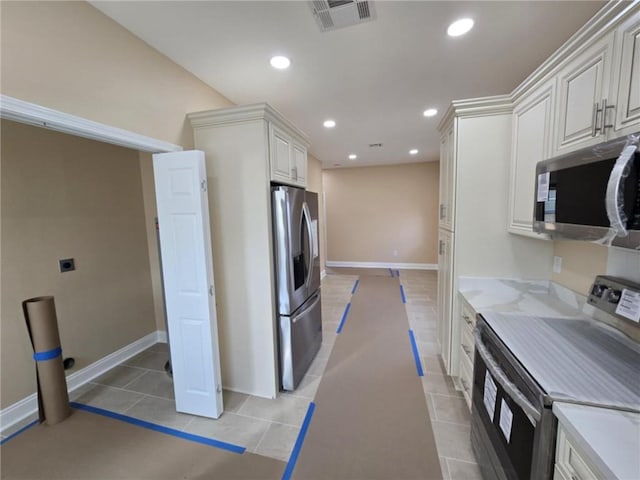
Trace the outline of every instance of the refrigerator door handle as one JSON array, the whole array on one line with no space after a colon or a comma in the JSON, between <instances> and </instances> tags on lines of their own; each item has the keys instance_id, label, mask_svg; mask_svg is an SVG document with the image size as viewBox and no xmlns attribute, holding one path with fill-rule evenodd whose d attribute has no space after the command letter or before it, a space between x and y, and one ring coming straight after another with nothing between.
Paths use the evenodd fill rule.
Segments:
<instances>
[{"instance_id":1,"label":"refrigerator door handle","mask_svg":"<svg viewBox=\"0 0 640 480\"><path fill-rule=\"evenodd\" d=\"M307 278L304 286L308 289L312 278L314 258L313 255L313 239L312 237L313 233L311 223L311 217L309 208L307 203L305 201L303 204L303 214L306 219L307 230L309 239L309 249L310 247L309 256L309 262L307 271L308 273Z\"/></svg>"},{"instance_id":2,"label":"refrigerator door handle","mask_svg":"<svg viewBox=\"0 0 640 480\"><path fill-rule=\"evenodd\" d=\"M302 318L306 315L312 310L314 309L320 300L320 296L317 292L315 295L315 299L309 307L308 307L303 311L298 314L294 317L292 319L292 323L294 324L301 318Z\"/></svg>"}]
</instances>

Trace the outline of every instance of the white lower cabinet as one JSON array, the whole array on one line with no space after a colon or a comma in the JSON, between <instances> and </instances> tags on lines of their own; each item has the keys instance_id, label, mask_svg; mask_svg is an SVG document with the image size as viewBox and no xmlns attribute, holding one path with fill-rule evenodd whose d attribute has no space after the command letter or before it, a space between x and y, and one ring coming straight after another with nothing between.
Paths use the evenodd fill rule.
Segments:
<instances>
[{"instance_id":1,"label":"white lower cabinet","mask_svg":"<svg viewBox=\"0 0 640 480\"><path fill-rule=\"evenodd\" d=\"M559 422L556 447L556 461L554 469L554 480L597 480L605 477L601 475L597 475L572 443L570 438L565 430Z\"/></svg>"},{"instance_id":2,"label":"white lower cabinet","mask_svg":"<svg viewBox=\"0 0 640 480\"><path fill-rule=\"evenodd\" d=\"M471 411L471 406L473 379L473 363L475 350L475 346L473 331L475 327L477 313L459 294L460 300L460 309L461 313L459 319L460 340L459 347L460 364L459 373L459 379L464 397Z\"/></svg>"}]
</instances>

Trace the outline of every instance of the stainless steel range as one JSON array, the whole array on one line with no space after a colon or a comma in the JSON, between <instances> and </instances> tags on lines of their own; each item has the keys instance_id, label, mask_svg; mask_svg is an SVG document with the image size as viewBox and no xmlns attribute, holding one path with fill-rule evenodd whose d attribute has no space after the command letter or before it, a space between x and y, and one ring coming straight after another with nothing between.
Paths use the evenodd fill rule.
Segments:
<instances>
[{"instance_id":1,"label":"stainless steel range","mask_svg":"<svg viewBox=\"0 0 640 480\"><path fill-rule=\"evenodd\" d=\"M553 401L585 404L636 412L640 412L640 383L637 378L640 367L640 344L618 330L586 316L577 318L545 318L511 314L483 313L477 321L471 433L473 447L485 479L551 479L553 471L557 422L551 410ZM640 312L640 285L609 277L597 277L587 301L613 320L626 322L635 330Z\"/></svg>"}]
</instances>

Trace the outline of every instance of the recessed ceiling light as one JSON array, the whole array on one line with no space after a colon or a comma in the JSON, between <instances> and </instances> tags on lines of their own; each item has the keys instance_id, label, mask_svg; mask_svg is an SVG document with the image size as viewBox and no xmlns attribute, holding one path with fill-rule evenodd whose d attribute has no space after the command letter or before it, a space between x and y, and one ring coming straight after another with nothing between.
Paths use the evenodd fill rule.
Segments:
<instances>
[{"instance_id":1,"label":"recessed ceiling light","mask_svg":"<svg viewBox=\"0 0 640 480\"><path fill-rule=\"evenodd\" d=\"M349 154L348 157L350 160L355 160L357 157L357 155L355 154Z\"/></svg>"},{"instance_id":2,"label":"recessed ceiling light","mask_svg":"<svg viewBox=\"0 0 640 480\"><path fill-rule=\"evenodd\" d=\"M270 62L271 66L277 69L285 69L289 67L291 62L290 62L289 58L288 58L284 56L275 56L271 58Z\"/></svg>"},{"instance_id":3,"label":"recessed ceiling light","mask_svg":"<svg viewBox=\"0 0 640 480\"><path fill-rule=\"evenodd\" d=\"M413 149L408 152L412 155L416 155L418 152L418 150L417 149Z\"/></svg>"},{"instance_id":4,"label":"recessed ceiling light","mask_svg":"<svg viewBox=\"0 0 640 480\"><path fill-rule=\"evenodd\" d=\"M331 128L335 127L336 123L334 120L327 120L322 124L327 128Z\"/></svg>"},{"instance_id":5,"label":"recessed ceiling light","mask_svg":"<svg viewBox=\"0 0 640 480\"><path fill-rule=\"evenodd\" d=\"M454 22L449 26L447 30L447 35L455 37L460 36L465 34L471 30L474 24L473 20L469 18L463 18L465 19L460 19Z\"/></svg>"},{"instance_id":6,"label":"recessed ceiling light","mask_svg":"<svg viewBox=\"0 0 640 480\"><path fill-rule=\"evenodd\" d=\"M423 112L423 115L426 117L431 117L435 116L438 112L438 110L434 108L429 108Z\"/></svg>"}]
</instances>

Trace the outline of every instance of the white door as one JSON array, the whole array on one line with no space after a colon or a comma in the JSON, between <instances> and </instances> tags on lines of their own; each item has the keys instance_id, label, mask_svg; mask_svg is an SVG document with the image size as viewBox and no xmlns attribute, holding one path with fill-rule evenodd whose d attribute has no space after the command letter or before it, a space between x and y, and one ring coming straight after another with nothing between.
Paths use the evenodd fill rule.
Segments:
<instances>
[{"instance_id":1,"label":"white door","mask_svg":"<svg viewBox=\"0 0 640 480\"><path fill-rule=\"evenodd\" d=\"M201 150L158 154L153 155L156 194L163 274L176 406L176 411L218 419L223 410L217 324L215 302L207 188L204 154Z\"/></svg>"}]
</instances>

